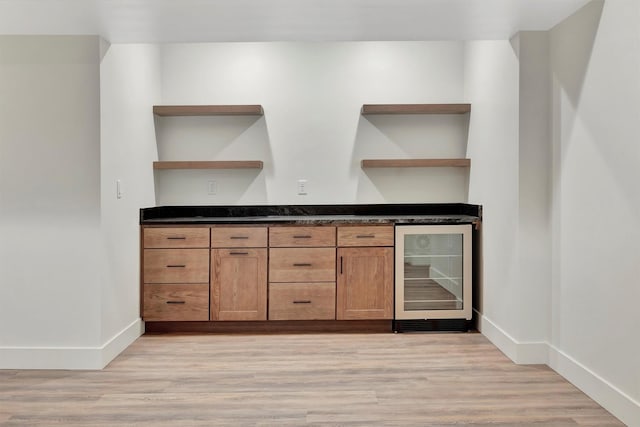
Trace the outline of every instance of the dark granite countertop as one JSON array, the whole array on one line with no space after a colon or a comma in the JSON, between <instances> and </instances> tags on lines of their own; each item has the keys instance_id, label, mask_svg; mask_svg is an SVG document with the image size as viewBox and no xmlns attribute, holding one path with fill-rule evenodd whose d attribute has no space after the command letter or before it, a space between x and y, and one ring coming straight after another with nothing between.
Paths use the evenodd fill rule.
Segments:
<instances>
[{"instance_id":1,"label":"dark granite countertop","mask_svg":"<svg viewBox=\"0 0 640 427\"><path fill-rule=\"evenodd\" d=\"M310 225L355 223L364 224L464 224L477 223L481 218L482 211L481 206L465 204L385 204L383 205L276 205L254 206L174 206L147 208L140 209L140 221L141 225L180 224L250 224L257 223L302 224Z\"/></svg>"},{"instance_id":2,"label":"dark granite countertop","mask_svg":"<svg viewBox=\"0 0 640 427\"><path fill-rule=\"evenodd\" d=\"M227 224L231 223L236 224L269 223L298 224L307 224L311 225L356 223L365 224L440 224L444 223L451 224L456 223L460 224L469 223L475 223L479 217L463 215L432 215L410 216L386 216L344 215L309 215L307 216L260 216L238 217L183 217L146 220L143 224Z\"/></svg>"}]
</instances>

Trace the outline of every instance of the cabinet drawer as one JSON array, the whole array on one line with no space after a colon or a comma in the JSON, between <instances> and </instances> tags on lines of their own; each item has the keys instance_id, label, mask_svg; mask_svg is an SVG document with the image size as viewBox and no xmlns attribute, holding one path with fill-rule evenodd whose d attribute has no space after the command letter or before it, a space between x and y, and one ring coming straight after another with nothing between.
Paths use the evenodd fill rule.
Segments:
<instances>
[{"instance_id":1,"label":"cabinet drawer","mask_svg":"<svg viewBox=\"0 0 640 427\"><path fill-rule=\"evenodd\" d=\"M145 228L143 232L143 242L144 248L209 248L209 228Z\"/></svg>"},{"instance_id":2,"label":"cabinet drawer","mask_svg":"<svg viewBox=\"0 0 640 427\"><path fill-rule=\"evenodd\" d=\"M145 249L143 267L144 283L209 283L209 249Z\"/></svg>"},{"instance_id":3,"label":"cabinet drawer","mask_svg":"<svg viewBox=\"0 0 640 427\"><path fill-rule=\"evenodd\" d=\"M269 282L331 282L335 281L336 252L334 248L273 248L269 250Z\"/></svg>"},{"instance_id":4,"label":"cabinet drawer","mask_svg":"<svg viewBox=\"0 0 640 427\"><path fill-rule=\"evenodd\" d=\"M335 233L337 232L335 227L314 226L312 227L269 227L269 245L272 247L318 247L335 246L336 238Z\"/></svg>"},{"instance_id":5,"label":"cabinet drawer","mask_svg":"<svg viewBox=\"0 0 640 427\"><path fill-rule=\"evenodd\" d=\"M373 246L394 246L394 226L345 226L343 227L338 227L337 236L338 246L350 246L354 247Z\"/></svg>"},{"instance_id":6,"label":"cabinet drawer","mask_svg":"<svg viewBox=\"0 0 640 427\"><path fill-rule=\"evenodd\" d=\"M328 320L335 319L335 283L276 283L269 285L269 320Z\"/></svg>"},{"instance_id":7,"label":"cabinet drawer","mask_svg":"<svg viewBox=\"0 0 640 427\"><path fill-rule=\"evenodd\" d=\"M173 284L169 285L144 285L143 319L146 321L205 321L209 320L209 286L206 284Z\"/></svg>"},{"instance_id":8,"label":"cabinet drawer","mask_svg":"<svg viewBox=\"0 0 640 427\"><path fill-rule=\"evenodd\" d=\"M215 227L211 229L211 248L251 247L256 248L267 246L267 227Z\"/></svg>"}]
</instances>

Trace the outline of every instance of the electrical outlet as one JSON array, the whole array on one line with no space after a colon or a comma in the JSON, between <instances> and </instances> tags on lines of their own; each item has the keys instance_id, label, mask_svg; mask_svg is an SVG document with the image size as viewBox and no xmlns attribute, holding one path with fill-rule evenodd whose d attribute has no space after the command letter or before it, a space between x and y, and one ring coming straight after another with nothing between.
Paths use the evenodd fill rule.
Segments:
<instances>
[{"instance_id":1,"label":"electrical outlet","mask_svg":"<svg viewBox=\"0 0 640 427\"><path fill-rule=\"evenodd\" d=\"M217 181L213 180L209 180L211 181L208 181L208 195L216 195L218 190L218 188Z\"/></svg>"},{"instance_id":2,"label":"electrical outlet","mask_svg":"<svg viewBox=\"0 0 640 427\"><path fill-rule=\"evenodd\" d=\"M297 194L300 195L307 195L307 180L305 179L299 179L297 182L298 190Z\"/></svg>"}]
</instances>

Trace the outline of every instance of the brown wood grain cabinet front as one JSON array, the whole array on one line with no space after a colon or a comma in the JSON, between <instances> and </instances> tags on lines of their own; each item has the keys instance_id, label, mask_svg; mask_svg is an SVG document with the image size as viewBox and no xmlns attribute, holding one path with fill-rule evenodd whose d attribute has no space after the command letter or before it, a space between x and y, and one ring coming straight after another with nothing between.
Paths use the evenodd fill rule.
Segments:
<instances>
[{"instance_id":1,"label":"brown wood grain cabinet front","mask_svg":"<svg viewBox=\"0 0 640 427\"><path fill-rule=\"evenodd\" d=\"M338 320L381 319L393 319L393 247L368 247L366 248L338 248L337 300L336 315Z\"/></svg>"},{"instance_id":2,"label":"brown wood grain cabinet front","mask_svg":"<svg viewBox=\"0 0 640 427\"><path fill-rule=\"evenodd\" d=\"M394 227L389 225L371 226L354 226L338 227L337 271L336 316L337 320L393 319L394 264Z\"/></svg>"},{"instance_id":3,"label":"brown wood grain cabinet front","mask_svg":"<svg viewBox=\"0 0 640 427\"><path fill-rule=\"evenodd\" d=\"M335 319L335 282L329 283L271 283L269 287L269 320L330 320Z\"/></svg>"},{"instance_id":4,"label":"brown wood grain cabinet front","mask_svg":"<svg viewBox=\"0 0 640 427\"><path fill-rule=\"evenodd\" d=\"M163 283L209 283L209 249L144 249L144 280L146 284Z\"/></svg>"},{"instance_id":5,"label":"brown wood grain cabinet front","mask_svg":"<svg viewBox=\"0 0 640 427\"><path fill-rule=\"evenodd\" d=\"M143 229L142 238L143 243L142 260L142 316L145 321L209 321L209 255L210 233L208 227L148 227Z\"/></svg>"},{"instance_id":6,"label":"brown wood grain cabinet front","mask_svg":"<svg viewBox=\"0 0 640 427\"><path fill-rule=\"evenodd\" d=\"M157 226L143 227L142 274L142 315L145 321L243 321L384 320L393 318L393 261L394 227L390 225L351 224L339 225L215 225L192 226Z\"/></svg>"},{"instance_id":7,"label":"brown wood grain cabinet front","mask_svg":"<svg viewBox=\"0 0 640 427\"><path fill-rule=\"evenodd\" d=\"M211 320L244 321L267 320L267 239L268 231L267 227L224 226L211 228Z\"/></svg>"},{"instance_id":8,"label":"brown wood grain cabinet front","mask_svg":"<svg viewBox=\"0 0 640 427\"><path fill-rule=\"evenodd\" d=\"M337 244L341 247L384 246L394 246L394 226L342 226L337 228Z\"/></svg>"},{"instance_id":9,"label":"brown wood grain cabinet front","mask_svg":"<svg viewBox=\"0 0 640 427\"><path fill-rule=\"evenodd\" d=\"M143 241L144 248L209 248L209 228L199 227L201 228L144 228Z\"/></svg>"},{"instance_id":10,"label":"brown wood grain cabinet front","mask_svg":"<svg viewBox=\"0 0 640 427\"><path fill-rule=\"evenodd\" d=\"M335 248L271 248L269 255L269 282L324 282L335 281L335 260L336 255Z\"/></svg>"},{"instance_id":11,"label":"brown wood grain cabinet front","mask_svg":"<svg viewBox=\"0 0 640 427\"><path fill-rule=\"evenodd\" d=\"M237 247L258 248L267 246L267 227L215 227L211 229L211 248L228 248Z\"/></svg>"},{"instance_id":12,"label":"brown wood grain cabinet front","mask_svg":"<svg viewBox=\"0 0 640 427\"><path fill-rule=\"evenodd\" d=\"M145 286L144 291L144 305L143 318L147 321L204 321L209 320L209 284L155 284Z\"/></svg>"},{"instance_id":13,"label":"brown wood grain cabinet front","mask_svg":"<svg viewBox=\"0 0 640 427\"><path fill-rule=\"evenodd\" d=\"M211 320L267 320L267 248L257 249L237 248L235 249L212 249L211 254Z\"/></svg>"},{"instance_id":14,"label":"brown wood grain cabinet front","mask_svg":"<svg viewBox=\"0 0 640 427\"><path fill-rule=\"evenodd\" d=\"M336 227L330 226L298 226L294 227L269 227L269 247L330 247L335 246L336 240Z\"/></svg>"}]
</instances>

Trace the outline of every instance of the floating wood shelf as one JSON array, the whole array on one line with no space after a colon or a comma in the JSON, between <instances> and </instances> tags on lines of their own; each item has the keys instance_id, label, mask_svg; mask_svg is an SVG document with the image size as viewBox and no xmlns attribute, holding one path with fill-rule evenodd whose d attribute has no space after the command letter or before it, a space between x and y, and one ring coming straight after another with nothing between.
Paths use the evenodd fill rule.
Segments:
<instances>
[{"instance_id":1,"label":"floating wood shelf","mask_svg":"<svg viewBox=\"0 0 640 427\"><path fill-rule=\"evenodd\" d=\"M153 169L263 169L263 161L155 161L153 164Z\"/></svg>"},{"instance_id":2,"label":"floating wood shelf","mask_svg":"<svg viewBox=\"0 0 640 427\"><path fill-rule=\"evenodd\" d=\"M471 104L366 104L362 106L361 114L365 115L382 114L463 114L471 112Z\"/></svg>"},{"instance_id":3,"label":"floating wood shelf","mask_svg":"<svg viewBox=\"0 0 640 427\"><path fill-rule=\"evenodd\" d=\"M204 116L227 115L261 115L265 114L261 105L157 105L153 107L153 113L157 116Z\"/></svg>"},{"instance_id":4,"label":"floating wood shelf","mask_svg":"<svg viewBox=\"0 0 640 427\"><path fill-rule=\"evenodd\" d=\"M396 168L419 167L470 167L471 159L459 158L454 158L452 159L363 159L361 162L361 168Z\"/></svg>"}]
</instances>

